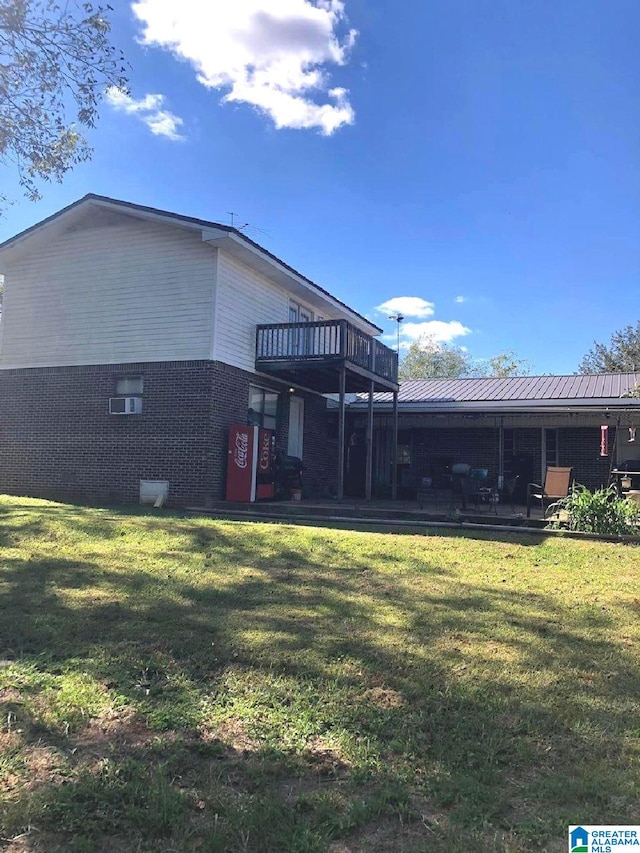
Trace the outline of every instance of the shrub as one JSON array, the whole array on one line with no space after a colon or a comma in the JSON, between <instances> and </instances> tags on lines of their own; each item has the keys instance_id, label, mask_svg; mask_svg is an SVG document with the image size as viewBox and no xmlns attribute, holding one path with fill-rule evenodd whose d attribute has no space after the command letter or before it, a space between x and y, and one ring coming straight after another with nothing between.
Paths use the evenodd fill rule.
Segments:
<instances>
[{"instance_id":1,"label":"shrub","mask_svg":"<svg viewBox=\"0 0 640 853\"><path fill-rule=\"evenodd\" d=\"M637 526L638 506L635 501L619 497L614 485L591 492L583 485L575 484L570 494L553 505L548 509L563 510L567 515L567 519L561 523L572 530L600 534L623 535L637 535L639 531ZM553 526L559 526L557 521Z\"/></svg>"}]
</instances>

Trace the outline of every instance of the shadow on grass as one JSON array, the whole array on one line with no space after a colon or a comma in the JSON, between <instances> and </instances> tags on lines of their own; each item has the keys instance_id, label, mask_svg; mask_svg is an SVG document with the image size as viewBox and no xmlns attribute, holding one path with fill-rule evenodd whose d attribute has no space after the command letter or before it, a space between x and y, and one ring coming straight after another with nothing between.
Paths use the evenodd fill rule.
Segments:
<instances>
[{"instance_id":1,"label":"shadow on grass","mask_svg":"<svg viewBox=\"0 0 640 853\"><path fill-rule=\"evenodd\" d=\"M177 519L166 522L178 538L169 555L176 565L153 573L130 564L126 572L106 570L97 560L72 560L32 554L31 559L5 558L0 576L1 655L15 668L19 695L0 695L21 747L55 750L59 760L56 781L46 778L20 794L5 812L6 834L33 824L49 835L46 849L87 850L124 849L186 849L277 851L325 850L332 839L348 837L382 817L395 829L383 850L436 849L522 850L594 815L629 823L634 778L616 771L629 759L638 671L623 648L609 637L614 617L602 608L559 603L559 597L463 581L425 550L407 572L385 543L348 553L326 533L299 549L274 541L274 529L245 524L240 535ZM58 688L41 679L71 674L93 678L105 693L112 716L94 715L103 725L92 742L86 720L69 725L70 711L42 714L42 692ZM39 521L0 516L0 541L48 535ZM451 817L457 829L427 828L415 804L416 793ZM101 524L88 515L75 523L77 533ZM497 846L496 836L516 832L514 846ZM200 569L187 577L181 568L197 555ZM138 518L141 528L165 523ZM401 827L416 826L415 835L402 836ZM95 589L91 598L74 594Z\"/></svg>"},{"instance_id":2,"label":"shadow on grass","mask_svg":"<svg viewBox=\"0 0 640 853\"><path fill-rule=\"evenodd\" d=\"M464 526L464 522L450 520L446 518L412 522L404 518L402 525L385 523L384 519L367 522L352 518L328 518L316 517L298 518L293 514L283 512L279 518L252 518L243 513L236 516L230 513L217 515L212 511L210 518L220 521L237 521L243 523L249 523L318 528L328 530L344 530L363 533L381 533L402 536L442 536L461 537L489 541L499 541L526 546L538 546L551 537L543 528L534 533L524 532L521 528L526 527L527 519L519 519L510 524L511 530L487 530L482 528L492 523L502 525L499 519L492 522L488 519L472 528ZM445 526L437 522L445 522ZM265 506L265 512L270 511Z\"/></svg>"}]
</instances>

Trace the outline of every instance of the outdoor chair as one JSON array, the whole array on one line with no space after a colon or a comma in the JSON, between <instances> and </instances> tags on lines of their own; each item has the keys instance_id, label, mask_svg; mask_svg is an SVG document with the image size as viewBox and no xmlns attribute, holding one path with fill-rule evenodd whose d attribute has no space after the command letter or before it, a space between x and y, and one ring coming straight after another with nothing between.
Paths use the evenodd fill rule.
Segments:
<instances>
[{"instance_id":1,"label":"outdoor chair","mask_svg":"<svg viewBox=\"0 0 640 853\"><path fill-rule=\"evenodd\" d=\"M510 503L512 515L515 513L515 499L514 497L517 484L519 479L519 475L515 475L514 477L509 478L504 481L503 490L503 495L506 500L504 501Z\"/></svg>"},{"instance_id":2,"label":"outdoor chair","mask_svg":"<svg viewBox=\"0 0 640 853\"><path fill-rule=\"evenodd\" d=\"M527 489L527 518L529 518L532 504L539 502L544 515L545 509L545 504L549 505L564 497L568 496L572 481L572 476L573 468L569 467L547 467L544 484L529 483Z\"/></svg>"},{"instance_id":3,"label":"outdoor chair","mask_svg":"<svg viewBox=\"0 0 640 853\"><path fill-rule=\"evenodd\" d=\"M425 504L428 500L432 500L434 504L434 509L437 510L438 500L438 491L435 486L433 478L427 475L420 477L417 493L417 500L421 511L423 509Z\"/></svg>"}]
</instances>

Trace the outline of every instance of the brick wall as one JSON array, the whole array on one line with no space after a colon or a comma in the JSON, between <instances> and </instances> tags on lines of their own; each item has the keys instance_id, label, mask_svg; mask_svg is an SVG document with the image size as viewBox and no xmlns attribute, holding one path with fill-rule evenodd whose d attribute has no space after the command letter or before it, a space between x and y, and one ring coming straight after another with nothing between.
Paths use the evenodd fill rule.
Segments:
<instances>
[{"instance_id":1,"label":"brick wall","mask_svg":"<svg viewBox=\"0 0 640 853\"><path fill-rule=\"evenodd\" d=\"M305 397L305 411L303 452L305 469L303 473L303 496L328 498L337 494L338 474L338 446L337 431L331 427L331 421L336 419L327 412L325 399L308 393Z\"/></svg>"},{"instance_id":2,"label":"brick wall","mask_svg":"<svg viewBox=\"0 0 640 853\"><path fill-rule=\"evenodd\" d=\"M224 497L226 475L228 427L234 423L246 423L250 383L281 392L281 401L277 445L286 454L288 421L288 391L279 384L216 361L176 362L0 370L0 490L8 493L64 500L103 503L138 503L140 479L169 480L171 505L204 505ZM324 492L332 481L331 442L326 443L326 415L324 399L305 393L305 488L310 495ZM136 416L115 416L108 413L108 399L114 395L117 378L138 375L144 378L143 413Z\"/></svg>"},{"instance_id":3,"label":"brick wall","mask_svg":"<svg viewBox=\"0 0 640 853\"><path fill-rule=\"evenodd\" d=\"M454 428L443 429L418 429L413 431L412 460L413 466L420 472L429 473L434 467L439 468L443 465L460 462L470 464L472 468L488 468L490 477L496 478L498 472L499 438L498 429L488 427Z\"/></svg>"},{"instance_id":4,"label":"brick wall","mask_svg":"<svg viewBox=\"0 0 640 853\"><path fill-rule=\"evenodd\" d=\"M612 467L612 454L614 450L615 427L609 427L609 445L610 455L606 457L600 457L600 426L561 429L559 439L560 459L561 465L574 466L574 480L592 489L600 487L608 484L610 467Z\"/></svg>"}]
</instances>

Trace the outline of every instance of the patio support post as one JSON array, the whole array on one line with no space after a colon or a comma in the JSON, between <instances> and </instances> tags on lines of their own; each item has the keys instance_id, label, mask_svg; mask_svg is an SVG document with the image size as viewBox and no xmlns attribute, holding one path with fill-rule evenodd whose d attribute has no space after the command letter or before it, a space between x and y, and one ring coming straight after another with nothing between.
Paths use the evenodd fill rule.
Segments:
<instances>
[{"instance_id":1,"label":"patio support post","mask_svg":"<svg viewBox=\"0 0 640 853\"><path fill-rule=\"evenodd\" d=\"M397 500L397 469L398 447L398 390L395 390L393 394L393 431L392 454L392 500Z\"/></svg>"},{"instance_id":2,"label":"patio support post","mask_svg":"<svg viewBox=\"0 0 640 853\"><path fill-rule=\"evenodd\" d=\"M343 502L344 494L344 473L345 451L345 402L346 380L346 368L344 364L340 367L339 386L339 418L338 479L338 500Z\"/></svg>"},{"instance_id":3,"label":"patio support post","mask_svg":"<svg viewBox=\"0 0 640 853\"><path fill-rule=\"evenodd\" d=\"M370 501L372 496L372 468L373 446L373 406L374 382L371 380L369 389L368 410L366 456L366 470L365 497L366 501Z\"/></svg>"}]
</instances>

